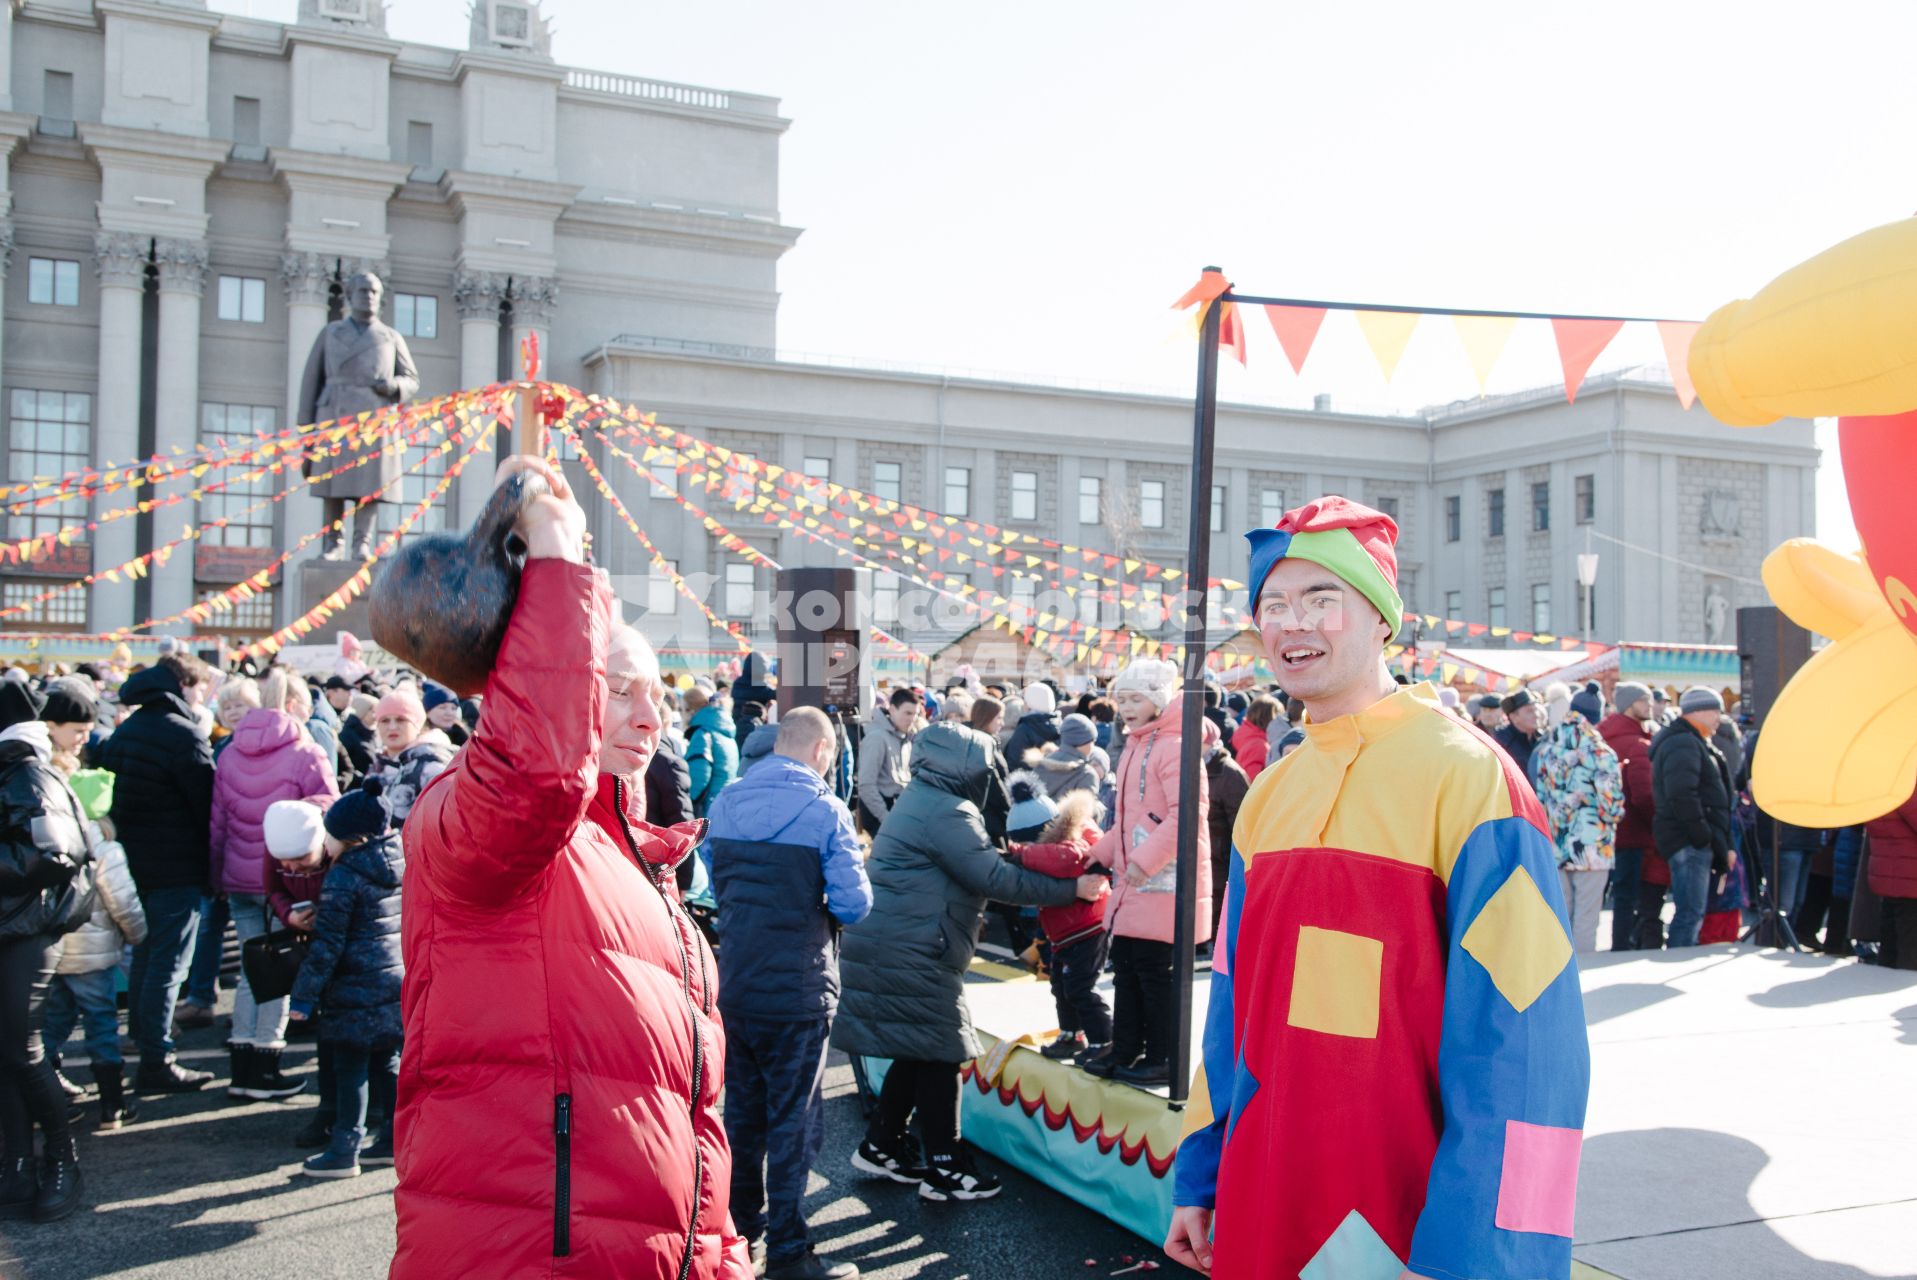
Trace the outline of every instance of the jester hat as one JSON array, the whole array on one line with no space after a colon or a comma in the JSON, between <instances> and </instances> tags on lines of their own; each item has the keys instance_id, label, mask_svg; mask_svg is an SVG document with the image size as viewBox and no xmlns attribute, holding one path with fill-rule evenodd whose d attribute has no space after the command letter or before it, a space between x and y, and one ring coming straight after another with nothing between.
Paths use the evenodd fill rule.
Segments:
<instances>
[{"instance_id":1,"label":"jester hat","mask_svg":"<svg viewBox=\"0 0 1917 1280\"><path fill-rule=\"evenodd\" d=\"M1280 560L1288 557L1307 560L1331 571L1360 592L1395 629L1403 619L1404 605L1397 589L1396 522L1388 515L1337 495L1328 495L1284 513L1274 528L1257 529L1245 534L1250 547L1250 600L1254 614L1261 587Z\"/></svg>"}]
</instances>

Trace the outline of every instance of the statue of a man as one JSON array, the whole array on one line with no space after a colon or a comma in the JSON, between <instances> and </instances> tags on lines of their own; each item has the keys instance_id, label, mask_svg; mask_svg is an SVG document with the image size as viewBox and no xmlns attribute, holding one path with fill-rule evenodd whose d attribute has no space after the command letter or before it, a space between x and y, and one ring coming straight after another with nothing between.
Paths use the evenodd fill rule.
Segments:
<instances>
[{"instance_id":1,"label":"statue of a man","mask_svg":"<svg viewBox=\"0 0 1917 1280\"><path fill-rule=\"evenodd\" d=\"M346 282L349 317L328 324L315 341L302 378L298 423L308 426L399 403L418 394L419 376L403 336L377 319L383 288L378 276L362 271ZM399 448L389 442L356 443L348 436L337 456L309 456L302 465L303 474L338 472L314 485L312 490L323 499L324 559L344 559L345 549L341 530L332 526L343 517L348 503L380 491L398 481L400 466ZM369 501L359 508L353 520L353 552L362 559L370 554L377 527L378 501Z\"/></svg>"}]
</instances>

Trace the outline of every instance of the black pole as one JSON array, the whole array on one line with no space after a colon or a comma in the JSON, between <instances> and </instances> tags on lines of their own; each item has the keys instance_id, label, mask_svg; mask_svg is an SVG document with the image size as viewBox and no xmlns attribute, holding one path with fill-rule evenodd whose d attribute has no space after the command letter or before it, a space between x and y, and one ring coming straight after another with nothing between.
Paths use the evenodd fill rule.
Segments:
<instances>
[{"instance_id":1,"label":"black pole","mask_svg":"<svg viewBox=\"0 0 1917 1280\"><path fill-rule=\"evenodd\" d=\"M1205 627L1209 572L1210 504L1217 395L1218 353L1223 300L1210 304L1201 327L1193 432L1193 457L1187 518L1189 526L1184 617L1184 675L1181 705L1181 765L1179 786L1174 951L1174 1032L1170 1087L1171 1102L1181 1105L1188 1097L1192 1073L1191 1054L1196 911L1210 907L1197 902L1199 796L1203 767L1201 725L1204 697Z\"/></svg>"}]
</instances>

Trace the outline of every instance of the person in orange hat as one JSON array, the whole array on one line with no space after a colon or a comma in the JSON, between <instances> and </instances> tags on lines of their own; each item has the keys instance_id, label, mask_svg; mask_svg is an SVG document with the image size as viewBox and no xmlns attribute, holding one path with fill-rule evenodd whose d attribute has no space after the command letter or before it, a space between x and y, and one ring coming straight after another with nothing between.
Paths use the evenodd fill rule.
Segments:
<instances>
[{"instance_id":1,"label":"person in orange hat","mask_svg":"<svg viewBox=\"0 0 1917 1280\"><path fill-rule=\"evenodd\" d=\"M1577 1167L1588 1086L1588 1053L1578 981L1549 828L1528 783L1482 730L1446 713L1430 684L1398 688L1382 661L1404 613L1396 585L1395 522L1336 495L1312 502L1249 534L1254 617L1280 686L1306 708L1305 742L1255 781L1234 825L1226 901L1213 959L1201 1064L1174 1169L1174 1215L1165 1248L1173 1260L1220 1277L1569 1277Z\"/></svg>"}]
</instances>

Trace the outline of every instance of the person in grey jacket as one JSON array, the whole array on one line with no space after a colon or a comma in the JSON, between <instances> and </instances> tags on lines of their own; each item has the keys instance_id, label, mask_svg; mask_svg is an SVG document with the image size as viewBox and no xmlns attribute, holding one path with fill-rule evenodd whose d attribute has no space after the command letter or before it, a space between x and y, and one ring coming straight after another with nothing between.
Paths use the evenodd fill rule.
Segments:
<instances>
[{"instance_id":1,"label":"person in grey jacket","mask_svg":"<svg viewBox=\"0 0 1917 1280\"><path fill-rule=\"evenodd\" d=\"M877 1108L851 1163L864 1172L919 1186L921 1198L938 1201L982 1199L998 1193L999 1183L976 1169L959 1143L959 1066L981 1052L963 993L963 977L972 960L984 900L1054 907L1095 896L1105 884L1103 876L1084 875L1075 882L1028 871L1000 857L988 836L981 808L992 779L993 741L975 730L947 723L921 730L912 744L911 777L874 844L867 868L875 902L871 914L844 934L841 957L842 994L831 1043L848 1054L890 1059ZM921 1166L908 1144L906 1125L915 1110L930 1158Z\"/></svg>"},{"instance_id":2,"label":"person in grey jacket","mask_svg":"<svg viewBox=\"0 0 1917 1280\"><path fill-rule=\"evenodd\" d=\"M1048 754L1028 753L1025 764L1036 771L1048 795L1055 801L1070 791L1082 790L1097 795L1104 781L1111 773L1111 763L1105 752L1096 745L1096 729L1089 717L1072 713L1061 722L1059 744Z\"/></svg>"},{"instance_id":3,"label":"person in grey jacket","mask_svg":"<svg viewBox=\"0 0 1917 1280\"><path fill-rule=\"evenodd\" d=\"M96 903L87 923L62 938L60 952L45 1003L44 1047L59 1069L61 1048L76 1024L81 1025L100 1102L100 1130L115 1130L138 1116L124 1092L124 1062L118 1035L117 980L124 946L143 944L147 933L146 919L121 845L112 837L110 820L88 821L87 832L95 866Z\"/></svg>"},{"instance_id":4,"label":"person in grey jacket","mask_svg":"<svg viewBox=\"0 0 1917 1280\"><path fill-rule=\"evenodd\" d=\"M874 711L858 748L856 796L858 803L856 815L867 833L876 833L909 781L912 744L922 716L922 702L911 688L894 689L888 701Z\"/></svg>"}]
</instances>

